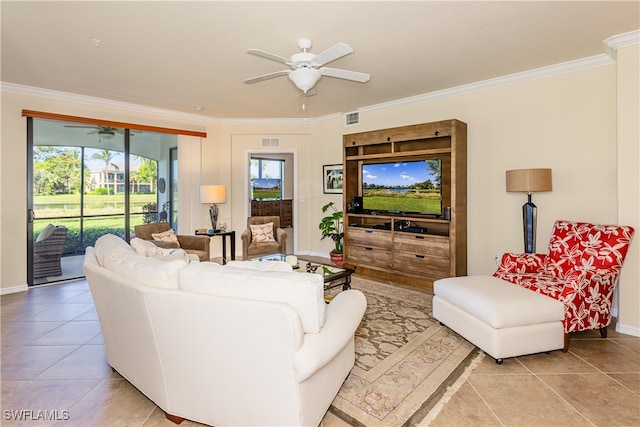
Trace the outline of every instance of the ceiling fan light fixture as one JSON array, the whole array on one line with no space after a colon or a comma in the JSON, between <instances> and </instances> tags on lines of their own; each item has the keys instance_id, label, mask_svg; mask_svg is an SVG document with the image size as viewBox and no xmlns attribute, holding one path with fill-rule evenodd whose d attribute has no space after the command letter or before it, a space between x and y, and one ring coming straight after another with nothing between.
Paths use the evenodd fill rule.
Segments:
<instances>
[{"instance_id":1,"label":"ceiling fan light fixture","mask_svg":"<svg viewBox=\"0 0 640 427\"><path fill-rule=\"evenodd\" d=\"M316 69L305 67L301 67L297 69L292 71L288 74L288 78L302 91L306 94L310 89L312 89L321 77L323 75Z\"/></svg>"}]
</instances>

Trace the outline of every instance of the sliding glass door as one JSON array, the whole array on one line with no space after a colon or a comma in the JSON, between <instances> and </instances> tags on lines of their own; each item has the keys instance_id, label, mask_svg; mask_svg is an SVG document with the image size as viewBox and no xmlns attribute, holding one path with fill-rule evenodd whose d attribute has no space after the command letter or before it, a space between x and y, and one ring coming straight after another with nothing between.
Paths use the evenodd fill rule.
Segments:
<instances>
[{"instance_id":1,"label":"sliding glass door","mask_svg":"<svg viewBox=\"0 0 640 427\"><path fill-rule=\"evenodd\" d=\"M96 240L104 234L114 234L128 241L133 237L135 225L163 220L169 216L167 208L171 203L171 193L166 192L162 183L169 175L169 152L177 146L177 135L98 125L82 124L52 120L28 118L28 145L33 151L33 161L28 167L31 193L28 198L29 205L28 246L28 285L37 285L83 277L82 260L86 247L94 245Z\"/></svg>"}]
</instances>

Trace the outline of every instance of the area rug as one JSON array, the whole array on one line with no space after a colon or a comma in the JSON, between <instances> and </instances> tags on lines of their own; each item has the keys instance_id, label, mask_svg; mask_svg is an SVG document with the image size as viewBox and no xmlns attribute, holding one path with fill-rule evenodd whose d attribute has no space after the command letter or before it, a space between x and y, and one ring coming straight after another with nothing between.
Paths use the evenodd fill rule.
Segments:
<instances>
[{"instance_id":1,"label":"area rug","mask_svg":"<svg viewBox=\"0 0 640 427\"><path fill-rule=\"evenodd\" d=\"M432 318L432 295L418 290L354 276L351 283L352 288L361 290L366 296L368 305L363 319L355 335L356 358L355 365L332 403L330 411L351 425L373 427L387 427L415 425L423 419L464 372L478 354L477 348Z\"/></svg>"}]
</instances>

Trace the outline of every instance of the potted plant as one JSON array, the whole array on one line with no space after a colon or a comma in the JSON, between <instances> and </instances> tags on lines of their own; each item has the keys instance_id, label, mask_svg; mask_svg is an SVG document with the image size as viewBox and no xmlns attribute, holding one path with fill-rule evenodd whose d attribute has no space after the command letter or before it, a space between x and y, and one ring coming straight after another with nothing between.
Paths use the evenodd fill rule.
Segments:
<instances>
[{"instance_id":1,"label":"potted plant","mask_svg":"<svg viewBox=\"0 0 640 427\"><path fill-rule=\"evenodd\" d=\"M330 215L323 217L319 225L322 234L321 241L326 237L330 237L334 242L334 249L329 253L333 264L337 266L342 267L344 263L343 246L344 231L343 218L343 212L337 209L334 203L331 202L322 207L322 212L325 213L330 210Z\"/></svg>"}]
</instances>

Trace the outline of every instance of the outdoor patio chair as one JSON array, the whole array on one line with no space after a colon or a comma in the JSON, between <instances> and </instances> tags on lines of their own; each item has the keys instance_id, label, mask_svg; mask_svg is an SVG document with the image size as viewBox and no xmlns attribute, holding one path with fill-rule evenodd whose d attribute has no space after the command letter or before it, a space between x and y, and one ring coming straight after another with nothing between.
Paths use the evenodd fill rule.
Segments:
<instances>
[{"instance_id":1,"label":"outdoor patio chair","mask_svg":"<svg viewBox=\"0 0 640 427\"><path fill-rule=\"evenodd\" d=\"M33 266L34 274L34 278L38 278L56 276L62 276L61 260L64 244L69 230L64 225L56 226L50 224L43 229L37 237L34 243L34 262Z\"/></svg>"}]
</instances>

